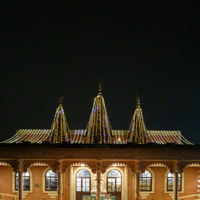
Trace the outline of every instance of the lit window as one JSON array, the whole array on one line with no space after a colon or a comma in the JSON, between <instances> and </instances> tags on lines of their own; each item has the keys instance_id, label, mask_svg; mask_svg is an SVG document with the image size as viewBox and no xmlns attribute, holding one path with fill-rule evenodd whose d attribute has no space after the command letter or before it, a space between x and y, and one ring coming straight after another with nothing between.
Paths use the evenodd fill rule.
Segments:
<instances>
[{"instance_id":1,"label":"lit window","mask_svg":"<svg viewBox=\"0 0 200 200\"><path fill-rule=\"evenodd\" d=\"M58 180L57 173L55 173L51 170L49 170L46 172L45 179L45 187L46 191L56 191L57 189L57 182Z\"/></svg>"},{"instance_id":2,"label":"lit window","mask_svg":"<svg viewBox=\"0 0 200 200\"><path fill-rule=\"evenodd\" d=\"M91 176L89 171L85 170L82 170L78 171L76 179L76 191L79 192L90 192L90 182L91 182L90 178Z\"/></svg>"},{"instance_id":3,"label":"lit window","mask_svg":"<svg viewBox=\"0 0 200 200\"><path fill-rule=\"evenodd\" d=\"M112 170L108 172L107 177L107 191L110 192L121 192L121 184L122 180L121 177L121 173L117 170Z\"/></svg>"},{"instance_id":4,"label":"lit window","mask_svg":"<svg viewBox=\"0 0 200 200\"><path fill-rule=\"evenodd\" d=\"M173 191L174 183L174 174L173 174L169 172L167 176L167 191ZM182 179L181 174L178 174L178 191L181 191L182 187Z\"/></svg>"},{"instance_id":5,"label":"lit window","mask_svg":"<svg viewBox=\"0 0 200 200\"><path fill-rule=\"evenodd\" d=\"M23 190L28 191L30 190L30 176L29 172L25 172L24 174L23 172ZM15 176L15 190L19 190L19 173L16 173Z\"/></svg>"},{"instance_id":6,"label":"lit window","mask_svg":"<svg viewBox=\"0 0 200 200\"><path fill-rule=\"evenodd\" d=\"M140 191L152 191L152 177L151 173L147 170L144 170L146 171L142 174L140 174Z\"/></svg>"}]
</instances>

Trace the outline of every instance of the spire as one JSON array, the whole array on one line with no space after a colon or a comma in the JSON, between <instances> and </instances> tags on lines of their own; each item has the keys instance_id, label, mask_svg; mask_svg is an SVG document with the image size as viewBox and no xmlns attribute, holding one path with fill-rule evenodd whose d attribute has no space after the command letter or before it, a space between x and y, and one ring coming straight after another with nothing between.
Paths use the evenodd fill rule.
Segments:
<instances>
[{"instance_id":1,"label":"spire","mask_svg":"<svg viewBox=\"0 0 200 200\"><path fill-rule=\"evenodd\" d=\"M96 94L101 95L102 85L102 83L99 83L98 88L98 93Z\"/></svg>"},{"instance_id":2,"label":"spire","mask_svg":"<svg viewBox=\"0 0 200 200\"><path fill-rule=\"evenodd\" d=\"M135 112L134 112L133 116L129 129L128 134L128 138L129 142L134 142L140 144L144 144L148 142L148 137L146 128L143 117L142 110L140 107L140 100L141 99L137 98L137 103Z\"/></svg>"},{"instance_id":3,"label":"spire","mask_svg":"<svg viewBox=\"0 0 200 200\"><path fill-rule=\"evenodd\" d=\"M140 108L140 98L137 98L137 103L136 108Z\"/></svg>"},{"instance_id":4,"label":"spire","mask_svg":"<svg viewBox=\"0 0 200 200\"><path fill-rule=\"evenodd\" d=\"M64 112L63 105L63 98L62 95L59 99L58 104L58 108L56 110L55 114L51 128L51 134L50 141L53 143L62 143L66 141L69 141L70 135L70 130L68 126Z\"/></svg>"},{"instance_id":5,"label":"spire","mask_svg":"<svg viewBox=\"0 0 200 200\"><path fill-rule=\"evenodd\" d=\"M112 134L112 130L107 113L105 104L103 96L101 94L101 84L99 84L97 97L95 97L93 105L92 110L87 127L86 128L85 139L86 137L86 143L103 143L105 144L112 143L112 138L113 138Z\"/></svg>"},{"instance_id":6,"label":"spire","mask_svg":"<svg viewBox=\"0 0 200 200\"><path fill-rule=\"evenodd\" d=\"M61 95L58 102L58 106L62 106L63 102L63 97Z\"/></svg>"}]
</instances>

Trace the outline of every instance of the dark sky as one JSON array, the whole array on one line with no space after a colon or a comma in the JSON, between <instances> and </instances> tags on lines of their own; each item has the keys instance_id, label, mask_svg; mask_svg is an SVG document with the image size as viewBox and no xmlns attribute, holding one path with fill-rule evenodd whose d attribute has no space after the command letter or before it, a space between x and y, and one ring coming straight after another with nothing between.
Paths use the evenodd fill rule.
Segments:
<instances>
[{"instance_id":1,"label":"dark sky","mask_svg":"<svg viewBox=\"0 0 200 200\"><path fill-rule=\"evenodd\" d=\"M97 86L100 80L103 79L103 93L110 121L113 129L128 129L135 107L136 94L140 97L147 129L152 130L181 130L183 135L189 140L196 143L200 143L200 133L199 129L200 119L200 69L200 0L180 1L120 1L98 1L94 0L89 2L75 3L56 1L9 1L1 1L0 50L0 67L1 114L0 141L12 136L17 129L33 129L50 128L61 90L64 96L64 109L70 129L85 129L89 118L94 98L97 94Z\"/></svg>"}]
</instances>

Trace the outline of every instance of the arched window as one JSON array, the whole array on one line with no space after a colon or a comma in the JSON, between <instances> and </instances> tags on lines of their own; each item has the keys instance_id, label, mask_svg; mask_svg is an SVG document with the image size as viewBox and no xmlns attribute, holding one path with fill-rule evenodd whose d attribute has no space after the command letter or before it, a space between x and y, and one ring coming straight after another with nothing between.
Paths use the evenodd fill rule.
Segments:
<instances>
[{"instance_id":1,"label":"arched window","mask_svg":"<svg viewBox=\"0 0 200 200\"><path fill-rule=\"evenodd\" d=\"M79 171L78 172L76 178L76 191L79 192L90 192L90 176L91 178L90 172L84 169Z\"/></svg>"},{"instance_id":2,"label":"arched window","mask_svg":"<svg viewBox=\"0 0 200 200\"><path fill-rule=\"evenodd\" d=\"M52 170L48 170L46 173L45 178L45 190L48 191L56 191L57 189L57 185L58 177L56 172L55 174Z\"/></svg>"},{"instance_id":3,"label":"arched window","mask_svg":"<svg viewBox=\"0 0 200 200\"><path fill-rule=\"evenodd\" d=\"M173 191L174 183L174 174L169 172L167 176L167 191ZM181 191L182 189L182 178L180 172L178 175L178 190Z\"/></svg>"},{"instance_id":4,"label":"arched window","mask_svg":"<svg viewBox=\"0 0 200 200\"><path fill-rule=\"evenodd\" d=\"M122 183L121 173L117 170L112 170L108 172L107 177L107 191L110 192L121 192L121 181Z\"/></svg>"},{"instance_id":5,"label":"arched window","mask_svg":"<svg viewBox=\"0 0 200 200\"><path fill-rule=\"evenodd\" d=\"M142 174L140 174L140 191L152 191L152 174L149 172L151 171L145 170L146 171Z\"/></svg>"},{"instance_id":6,"label":"arched window","mask_svg":"<svg viewBox=\"0 0 200 200\"><path fill-rule=\"evenodd\" d=\"M30 176L29 172L25 172L24 174L23 172L23 190L28 191L30 190ZM15 190L19 190L19 173L16 173L15 176Z\"/></svg>"}]
</instances>

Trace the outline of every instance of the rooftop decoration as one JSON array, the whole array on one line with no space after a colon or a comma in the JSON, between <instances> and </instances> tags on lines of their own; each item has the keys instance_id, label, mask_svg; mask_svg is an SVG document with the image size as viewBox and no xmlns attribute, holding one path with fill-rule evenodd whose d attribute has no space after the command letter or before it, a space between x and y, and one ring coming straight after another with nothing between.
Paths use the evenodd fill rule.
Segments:
<instances>
[{"instance_id":1,"label":"rooftop decoration","mask_svg":"<svg viewBox=\"0 0 200 200\"><path fill-rule=\"evenodd\" d=\"M148 143L148 136L146 127L144 121L143 117L142 110L140 107L140 100L141 99L137 98L137 104L135 112L134 112L132 120L129 128L128 137L129 142L134 142L139 144L143 144Z\"/></svg>"},{"instance_id":2,"label":"rooftop decoration","mask_svg":"<svg viewBox=\"0 0 200 200\"><path fill-rule=\"evenodd\" d=\"M67 123L62 103L63 103L63 99L60 97L58 107L56 110L55 116L52 124L51 129L21 129L17 130L15 134L11 137L4 141L0 141L0 143L33 143L40 144L45 142L58 143L68 142L68 141L72 144L88 144L92 143L109 144L127 144L127 142L133 142L139 144L153 143L160 144L165 144L172 143L170 144L189 145L194 145L190 142L180 133L182 132L175 130L147 130L144 121L142 111L140 107L140 98L137 99L137 104L136 109L133 115L129 130L112 130L108 117L105 105L104 99L101 93L101 84L99 84L98 92L97 96L94 100L94 102L88 124L86 130L70 130Z\"/></svg>"},{"instance_id":3,"label":"rooftop decoration","mask_svg":"<svg viewBox=\"0 0 200 200\"><path fill-rule=\"evenodd\" d=\"M89 120L86 130L85 135L86 139L86 143L96 143L107 144L112 143L114 138L112 134L112 130L107 113L105 104L104 99L101 92L102 88L101 84L99 84L98 92L97 97L95 97L93 105L91 114Z\"/></svg>"},{"instance_id":4,"label":"rooftop decoration","mask_svg":"<svg viewBox=\"0 0 200 200\"><path fill-rule=\"evenodd\" d=\"M63 107L62 102L63 104L63 99L61 96L59 99L58 108L56 110L53 122L51 127L51 131L50 142L55 143L61 143L69 141L70 135L70 130L68 126L67 121L65 116Z\"/></svg>"}]
</instances>

